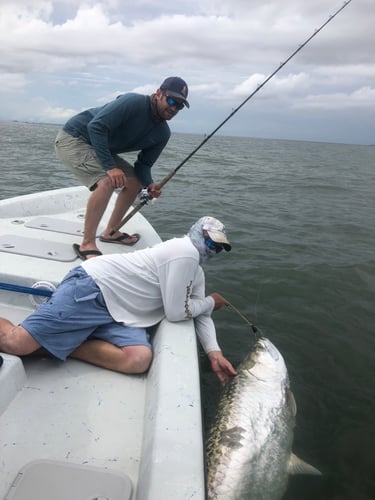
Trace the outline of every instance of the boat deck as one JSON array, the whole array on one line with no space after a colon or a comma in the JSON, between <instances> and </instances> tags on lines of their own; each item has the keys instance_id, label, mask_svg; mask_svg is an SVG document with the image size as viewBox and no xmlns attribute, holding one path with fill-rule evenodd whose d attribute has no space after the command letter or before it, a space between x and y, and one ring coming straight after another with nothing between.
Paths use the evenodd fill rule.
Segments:
<instances>
[{"instance_id":1,"label":"boat deck","mask_svg":"<svg viewBox=\"0 0 375 500\"><path fill-rule=\"evenodd\" d=\"M115 373L73 360L62 363L53 359L43 358L36 360L31 358L22 360L25 371L24 383L1 418L1 431L0 445L2 452L2 460L7 463L2 473L1 490L7 485L5 493L14 480L18 472L25 464L37 459L45 459L78 464L86 464L125 472L132 480L133 484L137 483L140 462L146 385L144 376L128 376ZM3 354L5 365L2 370L14 364L15 360Z\"/></svg>"},{"instance_id":2,"label":"boat deck","mask_svg":"<svg viewBox=\"0 0 375 500\"><path fill-rule=\"evenodd\" d=\"M0 370L0 498L6 500L27 500L105 498L127 500L204 499L204 468L199 373L195 332L193 322L169 323L164 319L153 338L154 360L147 375L126 375L99 368L80 361L69 359L64 363L47 355L34 355L21 358L3 354L4 362ZM40 282L56 285L71 268L80 263L73 251L72 244L80 241L87 192L81 188L69 188L0 202L0 282L31 288ZM0 315L18 323L35 308L40 297L0 289ZM133 248L99 242L99 248L104 252L132 251L161 241L154 229L139 213L125 227L126 232L140 232L143 238ZM47 248L53 255L35 255ZM132 493L126 490L129 478L132 485ZM108 473L108 477L98 480L99 473Z\"/></svg>"}]
</instances>

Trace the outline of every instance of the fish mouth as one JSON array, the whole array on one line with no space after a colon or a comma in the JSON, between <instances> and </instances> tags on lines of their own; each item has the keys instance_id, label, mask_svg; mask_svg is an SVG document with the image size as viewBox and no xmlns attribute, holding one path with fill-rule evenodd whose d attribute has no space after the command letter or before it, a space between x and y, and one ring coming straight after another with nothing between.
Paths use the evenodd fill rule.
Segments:
<instances>
[{"instance_id":1,"label":"fish mouth","mask_svg":"<svg viewBox=\"0 0 375 500\"><path fill-rule=\"evenodd\" d=\"M272 343L271 341L270 341L265 337L260 336L256 341L253 346L253 350L254 354L264 351L269 353L273 360L278 361L280 357L279 351L276 348Z\"/></svg>"},{"instance_id":2,"label":"fish mouth","mask_svg":"<svg viewBox=\"0 0 375 500\"><path fill-rule=\"evenodd\" d=\"M267 341L267 339L266 338L262 336L258 336L255 341L253 345L252 351L253 350L264 349L266 345Z\"/></svg>"}]
</instances>

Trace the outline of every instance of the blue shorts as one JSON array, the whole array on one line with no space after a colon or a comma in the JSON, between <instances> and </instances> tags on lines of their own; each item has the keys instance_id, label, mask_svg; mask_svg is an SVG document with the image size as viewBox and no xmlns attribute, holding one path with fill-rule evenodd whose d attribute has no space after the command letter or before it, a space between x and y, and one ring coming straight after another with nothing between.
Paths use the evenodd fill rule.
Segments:
<instances>
[{"instance_id":1,"label":"blue shorts","mask_svg":"<svg viewBox=\"0 0 375 500\"><path fill-rule=\"evenodd\" d=\"M59 359L64 360L80 345L87 339L101 339L119 347L139 345L148 346L151 350L150 337L145 328L135 327L128 327L115 321L108 312L102 293L94 281L82 267L78 266L70 271L47 302L40 305L38 309L25 319L21 324L41 346Z\"/></svg>"}]
</instances>

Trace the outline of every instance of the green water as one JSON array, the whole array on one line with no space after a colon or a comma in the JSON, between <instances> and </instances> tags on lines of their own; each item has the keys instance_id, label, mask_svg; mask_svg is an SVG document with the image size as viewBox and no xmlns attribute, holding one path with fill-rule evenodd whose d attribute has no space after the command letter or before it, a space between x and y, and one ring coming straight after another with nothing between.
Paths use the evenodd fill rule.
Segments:
<instances>
[{"instance_id":1,"label":"green water","mask_svg":"<svg viewBox=\"0 0 375 500\"><path fill-rule=\"evenodd\" d=\"M375 147L226 137L215 136L187 163L165 187L161 198L154 204L148 205L141 210L164 239L183 234L194 221L204 215L213 215L226 223L233 250L228 255L224 252L206 266L207 292L217 291L226 297L278 347L286 361L298 408L294 445L295 452L324 472L321 478L303 476L291 478L285 500L363 500L375 498L373 474L375 467L375 353L375 314L374 310L375 282ZM41 190L77 185L76 181L54 157L53 142L57 126L14 123L0 123L1 173L0 199ZM214 313L219 340L226 356L236 365L252 343L251 331L238 314L229 308ZM175 134L154 169L154 180L160 180L183 160L204 138L199 136ZM202 391L206 428L216 409L220 387L205 358L201 355Z\"/></svg>"}]
</instances>

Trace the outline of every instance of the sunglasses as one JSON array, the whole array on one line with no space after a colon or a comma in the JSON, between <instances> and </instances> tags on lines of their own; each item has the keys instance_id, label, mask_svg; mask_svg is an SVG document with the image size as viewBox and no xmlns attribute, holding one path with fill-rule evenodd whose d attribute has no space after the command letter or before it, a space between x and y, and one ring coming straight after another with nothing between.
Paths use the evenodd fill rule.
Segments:
<instances>
[{"instance_id":1,"label":"sunglasses","mask_svg":"<svg viewBox=\"0 0 375 500\"><path fill-rule=\"evenodd\" d=\"M211 239L208 237L205 238L205 243L207 247L211 250L213 250L217 253L220 253L223 249L223 245L215 242Z\"/></svg>"},{"instance_id":2,"label":"sunglasses","mask_svg":"<svg viewBox=\"0 0 375 500\"><path fill-rule=\"evenodd\" d=\"M169 96L164 96L166 97L166 101L168 105L172 107L176 107L177 110L181 110L184 108L184 104L180 102L178 102L173 98Z\"/></svg>"}]
</instances>

